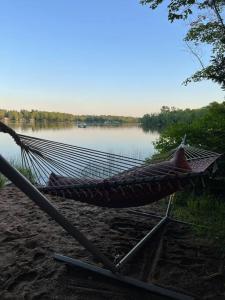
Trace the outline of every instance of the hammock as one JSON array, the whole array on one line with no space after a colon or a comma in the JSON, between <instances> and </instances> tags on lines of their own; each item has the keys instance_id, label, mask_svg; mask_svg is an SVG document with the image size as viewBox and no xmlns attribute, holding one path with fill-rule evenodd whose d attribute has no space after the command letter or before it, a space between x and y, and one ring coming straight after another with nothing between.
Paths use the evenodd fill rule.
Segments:
<instances>
[{"instance_id":1,"label":"hammock","mask_svg":"<svg viewBox=\"0 0 225 300\"><path fill-rule=\"evenodd\" d=\"M152 164L147 164L142 160L71 145L19 134L4 124L0 122L0 131L6 133L10 134L21 148L21 154L23 167L29 171L28 176L31 182L35 184L42 192L59 196L103 207L128 207L145 205L158 200L174 193L189 184L193 184L196 178L202 178L219 157L219 153L200 149L189 146L183 143L176 149L170 153L165 161Z\"/></svg>"}]
</instances>

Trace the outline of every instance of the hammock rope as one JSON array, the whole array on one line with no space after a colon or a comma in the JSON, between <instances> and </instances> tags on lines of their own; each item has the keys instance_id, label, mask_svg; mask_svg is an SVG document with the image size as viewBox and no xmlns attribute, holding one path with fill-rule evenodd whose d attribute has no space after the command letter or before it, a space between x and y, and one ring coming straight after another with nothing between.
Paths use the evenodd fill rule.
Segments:
<instances>
[{"instance_id":1,"label":"hammock rope","mask_svg":"<svg viewBox=\"0 0 225 300\"><path fill-rule=\"evenodd\" d=\"M29 171L30 179L43 192L93 204L101 206L114 207L124 207L144 205L160 199L175 192L188 184L193 185L193 181L207 174L207 170L213 165L220 156L218 153L185 145L183 141L180 146L169 153L166 160L161 162L148 164L143 160L111 153L71 145L16 133L16 132L0 121L0 131L11 135L15 141L21 148L21 153L22 163L25 169Z\"/></svg>"}]
</instances>

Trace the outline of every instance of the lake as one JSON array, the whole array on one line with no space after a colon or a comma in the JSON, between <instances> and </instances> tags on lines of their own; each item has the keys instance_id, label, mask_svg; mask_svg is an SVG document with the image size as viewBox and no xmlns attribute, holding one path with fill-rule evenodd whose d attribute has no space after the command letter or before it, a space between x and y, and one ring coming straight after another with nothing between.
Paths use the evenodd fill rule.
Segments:
<instances>
[{"instance_id":1,"label":"lake","mask_svg":"<svg viewBox=\"0 0 225 300\"><path fill-rule=\"evenodd\" d=\"M16 130L16 132L31 136L42 138L78 146L85 147L117 154L124 155L140 159L144 159L154 153L154 149L153 142L159 137L159 133L155 131L153 132L144 132L142 128L137 125L109 126L88 126L85 128L78 128L76 124L53 123L49 124L11 124L10 122L9 126ZM0 133L0 154L10 160L14 160L20 157L20 150L19 148L8 134Z\"/></svg>"}]
</instances>

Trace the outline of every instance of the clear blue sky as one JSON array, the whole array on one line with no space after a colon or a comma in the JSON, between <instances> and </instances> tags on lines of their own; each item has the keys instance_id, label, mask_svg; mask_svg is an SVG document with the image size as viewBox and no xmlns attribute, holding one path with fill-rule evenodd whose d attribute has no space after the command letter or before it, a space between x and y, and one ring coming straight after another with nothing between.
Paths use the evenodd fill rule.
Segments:
<instances>
[{"instance_id":1,"label":"clear blue sky","mask_svg":"<svg viewBox=\"0 0 225 300\"><path fill-rule=\"evenodd\" d=\"M198 64L186 49L182 39L186 29L183 23L170 24L167 20L166 7L152 12L148 7L140 5L138 0L85 0L1 0L0 8L0 108L13 109L33 109L69 112L77 114L105 114L141 116L145 113L157 112L162 105L176 106L181 108L188 107L194 108L204 106L213 101L223 101L224 94L216 84L206 82L185 87L181 85L182 81L198 68Z\"/></svg>"}]
</instances>

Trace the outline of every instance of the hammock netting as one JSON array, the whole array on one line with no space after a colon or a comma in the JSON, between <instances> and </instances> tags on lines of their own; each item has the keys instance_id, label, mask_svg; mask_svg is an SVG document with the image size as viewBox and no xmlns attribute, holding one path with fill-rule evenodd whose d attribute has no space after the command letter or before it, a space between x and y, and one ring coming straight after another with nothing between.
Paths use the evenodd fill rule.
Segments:
<instances>
[{"instance_id":1,"label":"hammock netting","mask_svg":"<svg viewBox=\"0 0 225 300\"><path fill-rule=\"evenodd\" d=\"M19 134L4 124L0 122L0 131L11 135L15 141L21 148L21 154L23 167L29 171L27 175L32 183L36 185L42 192L59 196L74 200L105 207L128 207L145 205L165 197L181 189L189 184L194 184L196 178L202 178L211 169L220 155L218 153L192 147L183 143L168 155L167 159L161 162L148 164L143 160L71 145Z\"/></svg>"}]
</instances>

